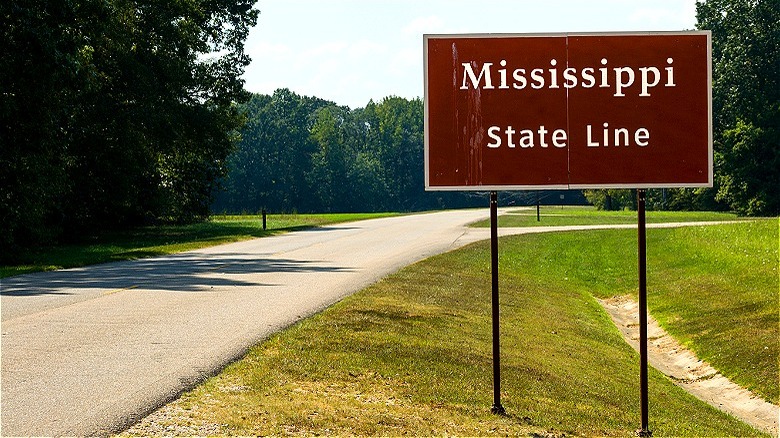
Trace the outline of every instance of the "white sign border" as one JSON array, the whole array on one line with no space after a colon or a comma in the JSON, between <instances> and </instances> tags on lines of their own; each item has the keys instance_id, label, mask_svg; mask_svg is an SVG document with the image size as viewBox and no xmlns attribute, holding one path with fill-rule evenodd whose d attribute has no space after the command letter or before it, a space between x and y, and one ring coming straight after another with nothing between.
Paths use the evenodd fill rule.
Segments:
<instances>
[{"instance_id":1,"label":"white sign border","mask_svg":"<svg viewBox=\"0 0 780 438\"><path fill-rule=\"evenodd\" d=\"M711 30L697 30L695 31L653 31L631 32L593 32L549 33L481 33L459 34L423 34L423 41L424 107L424 157L425 191L491 191L540 190L594 189L641 189L664 188L690 188L713 187L714 180L712 78L712 43ZM673 36L675 35L706 35L707 39L708 130L708 183L687 183L613 184L588 184L492 185L446 186L430 186L429 171L429 112L428 39L506 38L553 37L604 36L610 37L617 36Z\"/></svg>"}]
</instances>

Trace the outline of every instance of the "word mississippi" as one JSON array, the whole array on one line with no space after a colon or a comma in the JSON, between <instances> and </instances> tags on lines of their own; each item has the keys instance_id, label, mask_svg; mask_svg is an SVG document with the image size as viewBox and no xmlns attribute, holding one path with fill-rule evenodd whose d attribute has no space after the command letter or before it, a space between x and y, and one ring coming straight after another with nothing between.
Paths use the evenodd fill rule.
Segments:
<instances>
[{"instance_id":1,"label":"word mississippi","mask_svg":"<svg viewBox=\"0 0 780 438\"><path fill-rule=\"evenodd\" d=\"M663 87L675 87L674 77L673 58L666 59L667 66L662 69L654 66L639 67L638 72L634 68L626 66L609 68L607 58L601 58L601 67L585 67L580 70L570 67L563 69L558 68L558 60L550 59L550 68L534 68L529 70L524 68L507 69L507 60L502 60L497 64L502 68L494 68L494 62L483 62L480 67L476 61L462 63L463 70L461 90L476 89L489 90L496 89L525 89L530 85L531 89L554 89L562 87L568 89L577 87L588 88L610 88L614 90L613 97L625 97L624 90L634 85L638 75L640 79L638 97L651 97L650 89L657 86L664 80ZM494 82L495 72L498 76L497 87ZM474 72L479 70L479 76Z\"/></svg>"}]
</instances>

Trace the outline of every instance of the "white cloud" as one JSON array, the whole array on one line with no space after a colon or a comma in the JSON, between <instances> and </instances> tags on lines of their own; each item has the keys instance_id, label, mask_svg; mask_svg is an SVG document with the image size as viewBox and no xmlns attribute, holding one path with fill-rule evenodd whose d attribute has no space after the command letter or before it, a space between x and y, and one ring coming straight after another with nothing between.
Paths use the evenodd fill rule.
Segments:
<instances>
[{"instance_id":1,"label":"white cloud","mask_svg":"<svg viewBox=\"0 0 780 438\"><path fill-rule=\"evenodd\" d=\"M302 52L302 56L315 58L320 57L331 57L339 55L345 51L348 46L348 43L341 41L329 41L309 49Z\"/></svg>"},{"instance_id":2,"label":"white cloud","mask_svg":"<svg viewBox=\"0 0 780 438\"><path fill-rule=\"evenodd\" d=\"M396 75L405 75L410 71L421 72L422 70L423 45L420 42L419 47L408 47L396 52L392 58L391 64L389 70Z\"/></svg>"}]
</instances>

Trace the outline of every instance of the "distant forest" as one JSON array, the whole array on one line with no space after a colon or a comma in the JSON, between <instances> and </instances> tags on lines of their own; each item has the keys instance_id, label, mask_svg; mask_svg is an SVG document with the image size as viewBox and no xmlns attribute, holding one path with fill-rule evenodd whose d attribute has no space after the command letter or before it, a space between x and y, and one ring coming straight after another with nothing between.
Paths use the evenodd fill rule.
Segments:
<instances>
[{"instance_id":1,"label":"distant forest","mask_svg":"<svg viewBox=\"0 0 780 438\"><path fill-rule=\"evenodd\" d=\"M301 96L287 89L279 89L272 95L255 94L242 108L248 120L235 151L228 159L228 174L216 192L212 213L255 213L264 209L269 212L352 212L375 211L414 211L461 207L488 206L487 193L439 192L426 192L424 188L423 135L423 102L419 99L408 100L400 97L388 97L377 103L371 101L363 108L351 109L314 97ZM502 203L522 205L540 203L579 204L587 202L580 191L502 193Z\"/></svg>"}]
</instances>

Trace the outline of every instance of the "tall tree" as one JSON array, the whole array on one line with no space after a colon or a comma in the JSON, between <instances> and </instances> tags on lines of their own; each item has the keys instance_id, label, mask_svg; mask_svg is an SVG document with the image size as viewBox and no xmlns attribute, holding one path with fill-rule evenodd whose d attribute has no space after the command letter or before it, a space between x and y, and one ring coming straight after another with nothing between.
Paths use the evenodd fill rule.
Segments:
<instances>
[{"instance_id":1,"label":"tall tree","mask_svg":"<svg viewBox=\"0 0 780 438\"><path fill-rule=\"evenodd\" d=\"M229 174L223 184L225 188L218 193L214 207L215 211L258 211L263 208L276 211L310 210L315 202L306 176L311 168L311 156L317 149L317 143L309 136L315 113L319 108L334 104L321 99L300 96L287 89L278 89L272 96L256 94L242 108L248 120L241 132L241 138L234 153L229 157Z\"/></svg>"},{"instance_id":2,"label":"tall tree","mask_svg":"<svg viewBox=\"0 0 780 438\"><path fill-rule=\"evenodd\" d=\"M214 183L226 170L225 162L243 120L234 103L247 98L240 75L249 62L242 45L258 14L251 0L172 0L163 2L144 0L9 0L0 3L0 14L4 21L0 77L3 197L0 201L3 243L18 244L36 240L35 234L55 234L62 229L78 233L90 228L135 224L145 220L190 220L207 215Z\"/></svg>"},{"instance_id":3,"label":"tall tree","mask_svg":"<svg viewBox=\"0 0 780 438\"><path fill-rule=\"evenodd\" d=\"M424 136L422 123L424 109L421 99L406 100L398 97L387 97L375 105L372 101L365 110L373 112L374 118L373 128L376 135L378 153L385 172L384 178L389 182L390 201L399 208L405 210L421 209L423 200L420 195L424 184L424 173L423 152Z\"/></svg>"},{"instance_id":4,"label":"tall tree","mask_svg":"<svg viewBox=\"0 0 780 438\"><path fill-rule=\"evenodd\" d=\"M76 73L80 63L77 38L70 31L76 14L67 0L7 0L0 3L0 33L3 42L0 46L0 228L0 243L5 249L16 242L28 242L46 239L57 233L44 225L57 215L61 197L70 190L67 175L69 134L65 128L73 103L73 91L76 86Z\"/></svg>"},{"instance_id":5,"label":"tall tree","mask_svg":"<svg viewBox=\"0 0 780 438\"><path fill-rule=\"evenodd\" d=\"M732 209L747 215L780 215L780 101L780 3L776 0L708 0L697 4L698 28L712 30L713 60L713 106L716 165L717 198L727 202Z\"/></svg>"}]
</instances>

